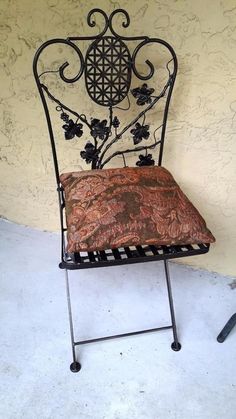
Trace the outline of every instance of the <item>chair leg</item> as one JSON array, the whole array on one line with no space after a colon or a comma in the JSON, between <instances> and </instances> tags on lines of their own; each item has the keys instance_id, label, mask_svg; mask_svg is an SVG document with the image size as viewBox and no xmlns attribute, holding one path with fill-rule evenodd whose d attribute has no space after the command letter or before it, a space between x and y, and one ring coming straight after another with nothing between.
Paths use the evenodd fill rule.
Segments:
<instances>
[{"instance_id":1,"label":"chair leg","mask_svg":"<svg viewBox=\"0 0 236 419\"><path fill-rule=\"evenodd\" d=\"M172 350L177 351L178 351L181 349L181 345L178 340L176 323L175 316L173 300L171 285L169 270L168 261L166 260L164 260L165 273L167 286L169 303L171 317L173 333L174 341L171 345Z\"/></svg>"},{"instance_id":2,"label":"chair leg","mask_svg":"<svg viewBox=\"0 0 236 419\"><path fill-rule=\"evenodd\" d=\"M65 269L66 288L67 298L68 309L69 317L70 331L71 339L72 351L73 361L70 366L70 370L75 373L75 372L79 372L81 368L81 364L76 360L75 346L74 335L73 325L72 312L70 295L69 282L69 278L67 269Z\"/></svg>"}]
</instances>

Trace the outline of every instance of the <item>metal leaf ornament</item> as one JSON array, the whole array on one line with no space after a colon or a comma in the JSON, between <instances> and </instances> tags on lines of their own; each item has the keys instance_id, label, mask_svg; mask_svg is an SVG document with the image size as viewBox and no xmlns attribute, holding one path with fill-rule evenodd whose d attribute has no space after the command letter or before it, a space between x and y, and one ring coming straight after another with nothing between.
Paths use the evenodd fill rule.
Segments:
<instances>
[{"instance_id":1,"label":"metal leaf ornament","mask_svg":"<svg viewBox=\"0 0 236 419\"><path fill-rule=\"evenodd\" d=\"M66 140L70 140L74 138L75 136L80 137L82 136L83 132L82 127L84 126L80 123L78 124L71 119L69 119L69 115L65 113L62 113L61 115L61 119L65 122L67 123L62 126L62 127L65 131L65 138Z\"/></svg>"},{"instance_id":2,"label":"metal leaf ornament","mask_svg":"<svg viewBox=\"0 0 236 419\"><path fill-rule=\"evenodd\" d=\"M85 149L84 150L80 152L81 157L87 162L85 163L92 163L92 162L97 160L98 156L99 153L94 145L90 142L89 142L85 145Z\"/></svg>"},{"instance_id":3,"label":"metal leaf ornament","mask_svg":"<svg viewBox=\"0 0 236 419\"><path fill-rule=\"evenodd\" d=\"M146 104L151 103L152 99L151 100L151 95L152 95L155 89L153 88L148 88L148 86L145 82L141 87L138 87L131 90L132 95L136 98L137 98L137 105L142 105Z\"/></svg>"},{"instance_id":4,"label":"metal leaf ornament","mask_svg":"<svg viewBox=\"0 0 236 419\"><path fill-rule=\"evenodd\" d=\"M150 134L149 129L149 125L141 125L141 124L137 122L135 125L135 128L134 128L130 131L133 136L133 140L135 145L139 144L143 139L147 140L149 138Z\"/></svg>"},{"instance_id":5,"label":"metal leaf ornament","mask_svg":"<svg viewBox=\"0 0 236 419\"><path fill-rule=\"evenodd\" d=\"M102 140L104 140L105 136L108 135L109 131L109 127L106 126L107 122L107 120L103 120L101 121L98 119L93 118L91 122L91 133L92 137L96 139L98 138Z\"/></svg>"},{"instance_id":6,"label":"metal leaf ornament","mask_svg":"<svg viewBox=\"0 0 236 419\"><path fill-rule=\"evenodd\" d=\"M136 163L136 165L140 167L143 166L152 166L156 163L155 162L152 158L152 154L149 154L145 155L139 155L139 159Z\"/></svg>"}]
</instances>

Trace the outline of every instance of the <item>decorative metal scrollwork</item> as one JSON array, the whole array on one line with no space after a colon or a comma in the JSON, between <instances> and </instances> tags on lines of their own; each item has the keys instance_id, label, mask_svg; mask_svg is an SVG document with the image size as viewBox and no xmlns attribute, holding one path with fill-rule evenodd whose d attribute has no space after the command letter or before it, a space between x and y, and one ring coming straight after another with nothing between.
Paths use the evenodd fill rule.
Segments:
<instances>
[{"instance_id":1,"label":"decorative metal scrollwork","mask_svg":"<svg viewBox=\"0 0 236 419\"><path fill-rule=\"evenodd\" d=\"M67 83L74 83L79 80L83 73L84 69L84 62L83 55L81 51L76 45L69 41L62 40L58 40L58 41L54 43L62 43L70 46L77 54L80 60L80 67L78 72L77 75L71 78L69 78L66 76L65 75L65 70L69 65L69 63L67 61L61 65L58 71L59 71L59 74L62 80Z\"/></svg>"},{"instance_id":2,"label":"decorative metal scrollwork","mask_svg":"<svg viewBox=\"0 0 236 419\"><path fill-rule=\"evenodd\" d=\"M92 19L92 16L96 14L101 14L103 17L105 21L105 25L103 30L97 36L96 34L97 39L98 37L102 37L106 32L109 26L109 20L105 12L102 10L98 8L93 8L88 14L87 18L87 22L90 27L95 27L96 25L96 21ZM87 39L86 37L85 39Z\"/></svg>"},{"instance_id":3,"label":"decorative metal scrollwork","mask_svg":"<svg viewBox=\"0 0 236 419\"><path fill-rule=\"evenodd\" d=\"M40 47L35 56L34 63L34 72L39 91L42 99L46 115L52 147L57 179L59 182L59 174L55 144L53 130L46 97L56 104L56 109L60 114L64 123L62 126L66 140L77 140L82 141L84 129L83 124L89 128L91 137L82 148L80 155L86 162L92 164L92 168L103 168L113 157L122 156L125 162L124 154L145 150L147 155L140 154L137 166L154 165L154 158L146 152L160 144L160 150L158 164L161 164L164 140L169 104L177 70L177 61L175 53L172 47L161 39L144 36L129 37L117 33L113 26L114 19L119 14L123 15L122 27L126 29L130 24L129 14L123 9L114 10L109 17L103 10L96 8L89 12L87 19L88 25L93 29L96 25L96 17L100 15L104 21L103 29L96 35L89 36L71 37L65 40L59 39L48 41ZM96 104L108 108L108 114L102 119L95 117L89 117L70 108L67 104L62 102L45 82L47 73L58 75L65 83L77 83L83 74L88 95ZM161 91L157 95L154 88L149 86L146 82L130 89L132 73L139 79L145 81L150 80L154 74L155 70L154 64L147 60L145 61L148 71L144 74L138 71L136 62L140 52L149 44L160 44L168 49L171 59L166 63L167 79ZM39 56L46 47L55 43L64 44L72 48L78 56L80 64L77 74L71 78L65 74L70 62L66 61L56 70L47 70L39 74L37 69ZM145 123L146 114L163 98L165 98L162 124L157 128L152 130L150 123ZM132 117L127 126L122 126L119 118L114 113L116 109L128 110L135 100L139 108L137 115ZM129 136L133 147L122 150L116 150L110 154L111 147L118 142L124 135ZM90 41L84 57L77 43L81 41ZM130 41L138 43L131 54L127 45ZM159 129L160 135L157 139L156 133ZM173 65L172 71L170 67L171 61ZM122 106L116 106L123 101Z\"/></svg>"},{"instance_id":4,"label":"decorative metal scrollwork","mask_svg":"<svg viewBox=\"0 0 236 419\"><path fill-rule=\"evenodd\" d=\"M115 9L111 14L109 18L109 26L110 30L114 37L118 37L122 38L122 36L117 34L114 29L113 26L112 22L115 15L120 13L124 15L126 20L122 22L122 24L123 28L127 28L130 24L130 18L126 10L122 9Z\"/></svg>"}]
</instances>

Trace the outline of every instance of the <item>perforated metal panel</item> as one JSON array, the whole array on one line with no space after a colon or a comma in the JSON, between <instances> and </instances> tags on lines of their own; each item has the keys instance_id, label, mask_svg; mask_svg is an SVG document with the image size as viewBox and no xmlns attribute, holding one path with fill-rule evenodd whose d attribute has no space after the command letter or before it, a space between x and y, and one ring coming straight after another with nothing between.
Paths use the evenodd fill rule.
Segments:
<instances>
[{"instance_id":1,"label":"perforated metal panel","mask_svg":"<svg viewBox=\"0 0 236 419\"><path fill-rule=\"evenodd\" d=\"M86 54L85 63L85 73L86 87L89 95L93 101L103 106L114 106L123 100L129 91L131 79L131 57L127 46L119 39L111 36L107 36L99 39L92 43Z\"/></svg>"}]
</instances>

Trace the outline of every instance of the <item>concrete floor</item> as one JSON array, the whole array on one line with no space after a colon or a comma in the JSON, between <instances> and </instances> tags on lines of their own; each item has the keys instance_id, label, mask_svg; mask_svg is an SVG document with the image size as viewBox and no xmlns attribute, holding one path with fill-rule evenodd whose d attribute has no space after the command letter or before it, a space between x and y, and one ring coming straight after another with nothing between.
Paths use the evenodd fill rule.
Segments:
<instances>
[{"instance_id":1,"label":"concrete floor","mask_svg":"<svg viewBox=\"0 0 236 419\"><path fill-rule=\"evenodd\" d=\"M169 348L172 341L171 331L167 331L82 346L80 351L81 371L77 374L71 373L69 369L71 358L64 280L64 273L57 268L59 249L59 235L32 230L2 220L0 224L1 236L0 264L1 268L1 341L0 345L1 375L0 418L51 419L63 418L70 419L209 419L236 419L236 329L232 332L223 344L217 343L216 337L223 325L236 310L236 291L233 279L175 264L170 265L178 326L182 350L176 353ZM86 338L101 335L163 325L169 322L169 317L165 285L163 278L163 262L73 272L71 278L77 337Z\"/></svg>"}]
</instances>

